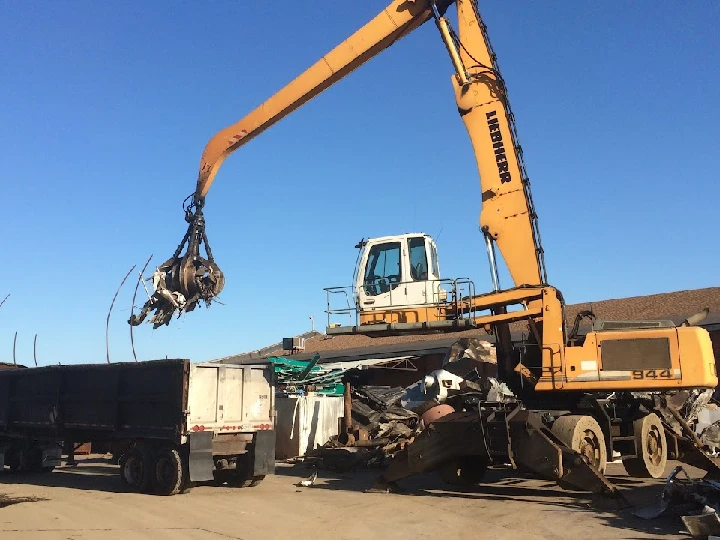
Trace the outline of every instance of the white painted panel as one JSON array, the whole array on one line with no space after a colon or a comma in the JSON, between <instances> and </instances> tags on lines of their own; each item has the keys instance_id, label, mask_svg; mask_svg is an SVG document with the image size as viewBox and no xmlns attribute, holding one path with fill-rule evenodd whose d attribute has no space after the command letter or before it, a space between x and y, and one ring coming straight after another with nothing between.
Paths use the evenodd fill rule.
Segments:
<instances>
[{"instance_id":1,"label":"white painted panel","mask_svg":"<svg viewBox=\"0 0 720 540\"><path fill-rule=\"evenodd\" d=\"M277 412L276 435L276 459L287 459L298 456L303 456L309 451L325 443L332 437L338 435L338 423L343 414L344 402L342 397L334 396L311 395L303 396L278 397L275 404Z\"/></svg>"},{"instance_id":2,"label":"white painted panel","mask_svg":"<svg viewBox=\"0 0 720 540\"><path fill-rule=\"evenodd\" d=\"M223 395L223 419L225 423L242 423L243 419L243 367L235 368L229 366L225 368L225 374L222 391Z\"/></svg>"},{"instance_id":3,"label":"white painted panel","mask_svg":"<svg viewBox=\"0 0 720 540\"><path fill-rule=\"evenodd\" d=\"M213 423L217 421L218 374L218 369L215 367L199 366L191 366L191 373L189 395L189 401L190 415L189 422L194 424L201 423Z\"/></svg>"},{"instance_id":4,"label":"white painted panel","mask_svg":"<svg viewBox=\"0 0 720 540\"><path fill-rule=\"evenodd\" d=\"M581 361L581 371L593 371L598 369L598 364L596 360L587 360L585 361Z\"/></svg>"},{"instance_id":5,"label":"white painted panel","mask_svg":"<svg viewBox=\"0 0 720 540\"><path fill-rule=\"evenodd\" d=\"M259 368L253 368L245 367L244 371L243 380L242 400L243 406L243 422L270 422L272 417L272 409L271 390L266 375L266 370Z\"/></svg>"}]
</instances>

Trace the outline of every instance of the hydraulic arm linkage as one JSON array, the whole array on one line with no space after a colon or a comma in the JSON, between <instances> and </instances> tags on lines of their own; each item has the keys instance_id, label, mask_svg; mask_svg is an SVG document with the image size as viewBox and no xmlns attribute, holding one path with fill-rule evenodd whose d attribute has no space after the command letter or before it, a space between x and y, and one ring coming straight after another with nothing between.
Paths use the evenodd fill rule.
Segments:
<instances>
[{"instance_id":1,"label":"hydraulic arm linkage","mask_svg":"<svg viewBox=\"0 0 720 540\"><path fill-rule=\"evenodd\" d=\"M228 155L427 21L434 20L449 54L454 70L452 82L459 111L471 139L480 175L482 198L480 228L485 238L495 279L494 247L498 247L516 286L537 286L547 282L536 217L510 110L505 87L475 0L395 0L377 16L240 121L220 131L207 143L202 156L196 189L186 213L190 228L178 251L155 272L154 282L156 290L137 318L131 318L130 324L139 324L151 309L158 311L151 321L158 325L168 323L175 312L191 311L200 299L208 303L223 289L224 281L222 273L214 262L208 246L202 210L206 196L220 166ZM457 7L458 31L454 31L445 15L451 5ZM200 256L200 244L204 242L208 258ZM184 256L179 255L187 241L188 249Z\"/></svg>"}]
</instances>

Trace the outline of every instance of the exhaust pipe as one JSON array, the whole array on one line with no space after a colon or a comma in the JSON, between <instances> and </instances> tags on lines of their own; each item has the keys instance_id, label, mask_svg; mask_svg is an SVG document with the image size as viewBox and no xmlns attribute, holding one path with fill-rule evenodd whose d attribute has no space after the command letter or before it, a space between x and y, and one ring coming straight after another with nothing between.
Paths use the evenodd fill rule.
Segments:
<instances>
[{"instance_id":1,"label":"exhaust pipe","mask_svg":"<svg viewBox=\"0 0 720 540\"><path fill-rule=\"evenodd\" d=\"M706 318L709 313L709 308L705 308L704 310L689 317L682 322L680 326L684 327L697 325L699 322Z\"/></svg>"}]
</instances>

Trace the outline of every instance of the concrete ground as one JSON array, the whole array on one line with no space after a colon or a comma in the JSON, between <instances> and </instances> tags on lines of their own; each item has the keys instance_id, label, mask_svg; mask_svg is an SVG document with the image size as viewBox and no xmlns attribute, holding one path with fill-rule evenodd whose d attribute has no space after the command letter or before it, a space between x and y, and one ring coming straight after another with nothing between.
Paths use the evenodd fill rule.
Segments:
<instances>
[{"instance_id":1,"label":"concrete ground","mask_svg":"<svg viewBox=\"0 0 720 540\"><path fill-rule=\"evenodd\" d=\"M278 464L277 472L252 489L201 485L182 495L163 497L123 492L115 466L98 456L80 457L77 467L64 466L46 474L0 474L0 538L24 540L155 539L191 540L291 538L338 539L352 538L405 539L469 538L508 539L608 539L689 538L681 523L666 519L647 521L631 516L631 510L608 511L602 501L594 501L586 494L565 491L549 482L524 477L509 471L489 471L486 483L471 490L451 491L432 473L401 481L403 494L362 493L377 478L378 470L367 470L341 475L321 470L314 488L296 488L293 484L310 474L307 466ZM662 491L662 481L641 481L627 477L621 464L609 464L609 478L620 487L632 504L647 505ZM675 463L667 464L669 474Z\"/></svg>"}]
</instances>

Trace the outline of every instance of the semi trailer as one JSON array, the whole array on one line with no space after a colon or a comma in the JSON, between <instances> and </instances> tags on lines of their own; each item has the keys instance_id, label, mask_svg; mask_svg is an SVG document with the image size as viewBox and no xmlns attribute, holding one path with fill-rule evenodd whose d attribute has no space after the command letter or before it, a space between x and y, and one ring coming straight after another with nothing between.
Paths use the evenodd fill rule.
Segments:
<instances>
[{"instance_id":1,"label":"semi trailer","mask_svg":"<svg viewBox=\"0 0 720 540\"><path fill-rule=\"evenodd\" d=\"M186 491L196 482L225 482L241 486L256 486L266 475L275 473L275 442L274 371L271 364L233 365L210 363L193 363L186 359L166 359L127 363L66 365L0 370L0 469L7 467L12 471L48 472L60 465L63 445L90 442L108 447L119 465L120 481L131 491L171 496Z\"/></svg>"}]
</instances>

